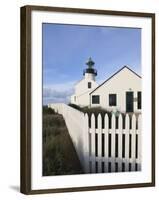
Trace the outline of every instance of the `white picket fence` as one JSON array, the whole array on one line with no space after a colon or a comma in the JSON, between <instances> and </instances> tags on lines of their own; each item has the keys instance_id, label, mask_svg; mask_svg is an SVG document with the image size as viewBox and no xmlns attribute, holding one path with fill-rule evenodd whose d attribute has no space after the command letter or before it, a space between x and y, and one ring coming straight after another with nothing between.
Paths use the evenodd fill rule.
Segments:
<instances>
[{"instance_id":1,"label":"white picket fence","mask_svg":"<svg viewBox=\"0 0 159 200\"><path fill-rule=\"evenodd\" d=\"M101 114L99 114L96 120L94 113L90 116L79 111L71 107L64 104L50 104L49 107L53 108L57 112L63 115L70 135L79 158L84 169L85 173L96 173L137 171L141 171L141 114L137 115L134 114L131 116L127 114L124 116L120 114L117 118L114 113L110 116L107 114L102 118Z\"/></svg>"},{"instance_id":2,"label":"white picket fence","mask_svg":"<svg viewBox=\"0 0 159 200\"><path fill-rule=\"evenodd\" d=\"M120 114L117 119L114 114L110 117L106 114L103 121L103 128L102 125L102 119L101 114L98 115L97 122L97 127L95 127L95 117L92 113L91 120L91 127L87 126L87 131L86 138L85 142L89 145L87 145L87 160L85 161L86 171L94 173L109 172L133 171L137 171L141 170L141 114L137 118L134 113L131 118L128 114L124 117ZM88 115L86 115L85 119L88 123ZM116 122L118 119L118 128ZM125 124L125 127L122 126ZM89 163L86 161L89 160ZM108 121L111 120L111 122Z\"/></svg>"}]
</instances>

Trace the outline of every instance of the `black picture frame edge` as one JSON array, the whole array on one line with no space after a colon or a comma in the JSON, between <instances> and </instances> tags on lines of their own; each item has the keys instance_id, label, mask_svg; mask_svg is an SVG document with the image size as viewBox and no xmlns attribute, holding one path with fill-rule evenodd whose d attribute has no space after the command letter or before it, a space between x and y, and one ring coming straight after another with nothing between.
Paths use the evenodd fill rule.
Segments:
<instances>
[{"instance_id":1,"label":"black picture frame edge","mask_svg":"<svg viewBox=\"0 0 159 200\"><path fill-rule=\"evenodd\" d=\"M124 11L99 10L89 9L56 7L40 6L34 6L29 5L21 7L20 18L20 41L21 45L20 47L21 51L20 62L21 67L20 78L20 86L21 84L20 93L21 102L20 109L20 131L21 129L20 141L20 192L24 194L36 194L53 193L66 192L89 191L97 190L118 189L132 188L147 187L151 187L155 186L155 13L126 12ZM151 174L152 178L151 182L147 183L125 184L116 185L96 186L85 187L67 188L52 189L32 190L31 185L31 12L34 10L43 11L66 12L78 13L97 14L105 14L123 16L146 17L150 17L152 20L152 101L152 145L152 159L151 168L152 166Z\"/></svg>"},{"instance_id":2,"label":"black picture frame edge","mask_svg":"<svg viewBox=\"0 0 159 200\"><path fill-rule=\"evenodd\" d=\"M26 5L20 8L25 8L31 11L46 11L50 12L55 11L53 12L74 13L78 13L97 14L106 15L104 14L111 15L127 16L144 17L151 17L155 16L155 13L141 12L125 11L117 11L111 10L93 9L79 8L63 7L55 7L47 6L31 5Z\"/></svg>"},{"instance_id":3,"label":"black picture frame edge","mask_svg":"<svg viewBox=\"0 0 159 200\"><path fill-rule=\"evenodd\" d=\"M20 77L20 96L21 100L20 111L20 128L21 132L20 139L20 191L25 194L29 194L31 190L31 10L27 7L23 7L21 8L20 17L20 49L21 53L20 62L21 66Z\"/></svg>"},{"instance_id":4,"label":"black picture frame edge","mask_svg":"<svg viewBox=\"0 0 159 200\"><path fill-rule=\"evenodd\" d=\"M152 155L151 153L152 161L151 165L152 171L151 169L152 183L154 187L155 185L155 174L156 170L155 165L155 149L156 145L155 136L155 129L156 125L155 116L155 102L156 104L155 95L155 88L156 90L155 83L155 25L156 21L155 18L155 14L152 14L151 18L152 20L152 29L151 31L152 35L151 39L152 37L152 42L151 46L152 52L151 54L152 58L152 64L151 62L152 68L152 80L151 84L152 90L152 119L151 124L152 122L152 131L151 129L152 133L151 135L152 145L152 150L151 148Z\"/></svg>"}]
</instances>

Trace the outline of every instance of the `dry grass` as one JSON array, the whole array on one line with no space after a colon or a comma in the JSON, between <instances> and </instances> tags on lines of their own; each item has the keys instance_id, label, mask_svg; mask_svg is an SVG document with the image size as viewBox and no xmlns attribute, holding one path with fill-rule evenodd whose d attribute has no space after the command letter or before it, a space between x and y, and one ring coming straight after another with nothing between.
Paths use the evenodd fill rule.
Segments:
<instances>
[{"instance_id":1,"label":"dry grass","mask_svg":"<svg viewBox=\"0 0 159 200\"><path fill-rule=\"evenodd\" d=\"M61 115L57 114L51 109L51 110L45 107L43 109L43 176L56 175L79 174L83 173L81 166L76 153L73 145L63 118Z\"/></svg>"}]
</instances>

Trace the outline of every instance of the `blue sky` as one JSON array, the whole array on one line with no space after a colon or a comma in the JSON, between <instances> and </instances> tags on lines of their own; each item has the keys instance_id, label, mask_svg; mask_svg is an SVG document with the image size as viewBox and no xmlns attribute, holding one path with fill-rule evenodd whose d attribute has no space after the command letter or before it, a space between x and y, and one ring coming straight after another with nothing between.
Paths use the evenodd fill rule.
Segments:
<instances>
[{"instance_id":1,"label":"blue sky","mask_svg":"<svg viewBox=\"0 0 159 200\"><path fill-rule=\"evenodd\" d=\"M118 70L125 65L128 65L129 67L140 75L141 73L141 29L129 28L106 27L92 26L69 25L55 24L43 24L43 93L43 103L45 104L53 102L68 102L70 96L73 92L73 87L76 82L82 78L82 73L86 66L85 64L89 57L91 57L95 63L95 67L98 71L98 75L96 79L98 83L102 82Z\"/></svg>"}]
</instances>

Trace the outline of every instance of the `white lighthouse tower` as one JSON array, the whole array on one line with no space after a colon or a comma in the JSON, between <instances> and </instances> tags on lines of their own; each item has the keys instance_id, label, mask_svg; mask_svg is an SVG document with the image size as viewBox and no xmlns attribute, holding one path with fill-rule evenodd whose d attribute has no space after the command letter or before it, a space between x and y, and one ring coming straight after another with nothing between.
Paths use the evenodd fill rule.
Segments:
<instances>
[{"instance_id":1,"label":"white lighthouse tower","mask_svg":"<svg viewBox=\"0 0 159 200\"><path fill-rule=\"evenodd\" d=\"M82 80L78 82L75 86L75 94L71 96L71 103L74 104L81 106L82 107L91 105L90 104L90 100L89 93L98 86L98 85L95 80L95 78L97 75L97 71L98 70L94 69L94 64L95 64L91 58L89 58L89 59L86 63L87 67L83 72L83 76L84 76Z\"/></svg>"}]
</instances>

